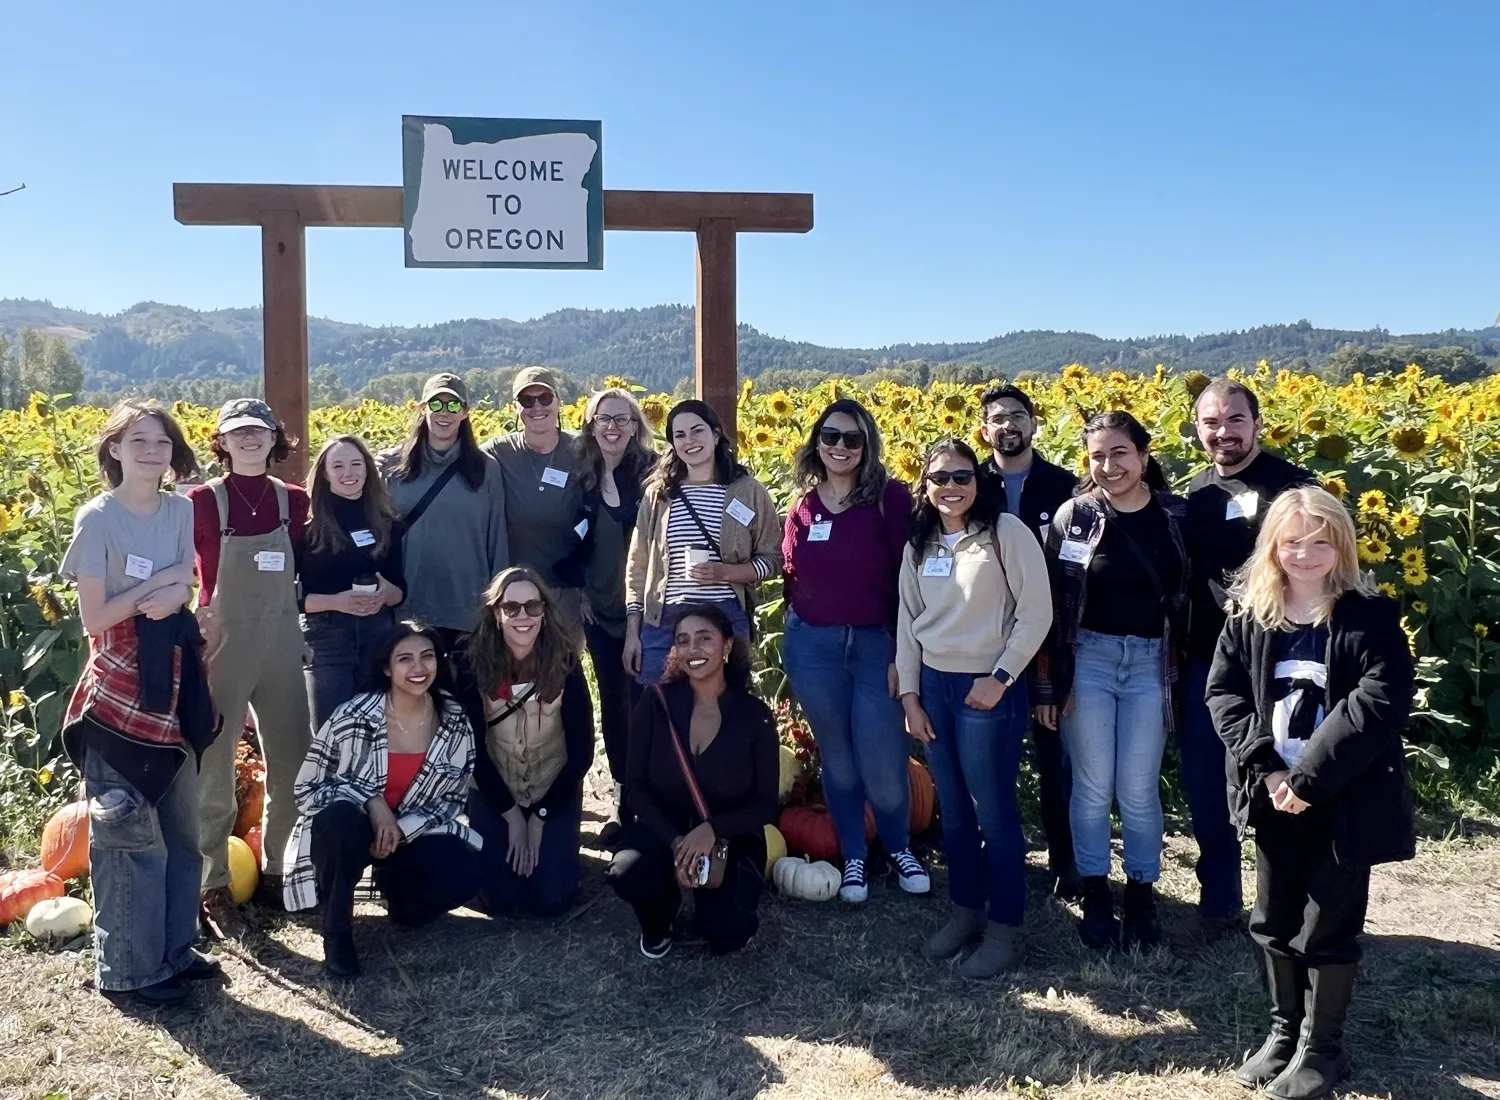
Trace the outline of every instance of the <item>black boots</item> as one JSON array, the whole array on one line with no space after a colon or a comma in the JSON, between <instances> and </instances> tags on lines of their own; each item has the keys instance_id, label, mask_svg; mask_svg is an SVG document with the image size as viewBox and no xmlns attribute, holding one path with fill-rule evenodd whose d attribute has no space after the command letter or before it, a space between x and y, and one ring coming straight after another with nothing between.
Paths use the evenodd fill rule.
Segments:
<instances>
[{"instance_id":1,"label":"black boots","mask_svg":"<svg viewBox=\"0 0 1500 1100\"><path fill-rule=\"evenodd\" d=\"M1349 1074L1350 1062L1342 1042L1342 1029L1350 1001L1357 967L1354 963L1308 967L1309 989L1303 1039L1289 1066L1266 1087L1267 1094L1277 1100L1318 1100L1331 1094L1340 1081Z\"/></svg>"},{"instance_id":2,"label":"black boots","mask_svg":"<svg viewBox=\"0 0 1500 1100\"><path fill-rule=\"evenodd\" d=\"M325 957L324 969L328 976L338 980L350 980L359 976L361 972L353 937L352 930L332 931L325 929L323 936L324 953Z\"/></svg>"},{"instance_id":3,"label":"black boots","mask_svg":"<svg viewBox=\"0 0 1500 1100\"><path fill-rule=\"evenodd\" d=\"M1249 1088L1257 1088L1267 1085L1283 1073L1291 1063L1298 1047L1300 1026L1304 1017L1304 999L1307 988L1307 969L1299 961L1266 952L1265 957L1269 990L1272 1002L1270 1034L1258 1051L1249 1057L1236 1072L1236 1081Z\"/></svg>"},{"instance_id":4,"label":"black boots","mask_svg":"<svg viewBox=\"0 0 1500 1100\"><path fill-rule=\"evenodd\" d=\"M1108 878L1104 876L1086 876L1081 879L1082 897L1082 920L1079 926L1079 933L1084 944L1095 950L1107 950L1118 945L1120 937L1120 927L1114 913L1113 900Z\"/></svg>"},{"instance_id":5,"label":"black boots","mask_svg":"<svg viewBox=\"0 0 1500 1100\"><path fill-rule=\"evenodd\" d=\"M1153 885L1127 878L1123 899L1122 914L1122 931L1123 947L1127 950L1134 946L1147 950L1158 946L1160 939Z\"/></svg>"}]
</instances>

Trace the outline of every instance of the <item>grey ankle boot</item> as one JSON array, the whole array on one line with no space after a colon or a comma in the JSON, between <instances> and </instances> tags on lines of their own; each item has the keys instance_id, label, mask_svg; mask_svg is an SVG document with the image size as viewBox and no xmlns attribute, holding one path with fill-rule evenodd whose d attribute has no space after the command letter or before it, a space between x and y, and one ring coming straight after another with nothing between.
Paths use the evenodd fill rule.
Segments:
<instances>
[{"instance_id":1,"label":"grey ankle boot","mask_svg":"<svg viewBox=\"0 0 1500 1100\"><path fill-rule=\"evenodd\" d=\"M947 922L928 939L921 950L925 958L935 961L952 958L965 946L979 941L984 934L988 921L984 910L953 905Z\"/></svg>"},{"instance_id":2,"label":"grey ankle boot","mask_svg":"<svg viewBox=\"0 0 1500 1100\"><path fill-rule=\"evenodd\" d=\"M989 979L1013 967L1020 961L1021 953L1018 943L1018 928L988 921L979 948L963 961L959 968L960 976L970 979Z\"/></svg>"}]
</instances>

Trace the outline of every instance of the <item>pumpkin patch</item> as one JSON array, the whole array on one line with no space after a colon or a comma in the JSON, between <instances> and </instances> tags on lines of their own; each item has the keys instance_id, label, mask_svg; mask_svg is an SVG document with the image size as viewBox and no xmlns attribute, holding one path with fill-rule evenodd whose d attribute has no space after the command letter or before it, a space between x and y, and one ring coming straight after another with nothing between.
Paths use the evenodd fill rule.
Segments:
<instances>
[{"instance_id":1,"label":"pumpkin patch","mask_svg":"<svg viewBox=\"0 0 1500 1100\"><path fill-rule=\"evenodd\" d=\"M53 815L44 828L40 848L42 867L65 881L73 878L87 875L89 871L89 812L87 800L80 800L63 807Z\"/></svg>"},{"instance_id":2,"label":"pumpkin patch","mask_svg":"<svg viewBox=\"0 0 1500 1100\"><path fill-rule=\"evenodd\" d=\"M64 882L57 875L44 869L31 869L6 872L0 875L0 927L24 918L35 904L45 899L61 897L64 893Z\"/></svg>"}]
</instances>

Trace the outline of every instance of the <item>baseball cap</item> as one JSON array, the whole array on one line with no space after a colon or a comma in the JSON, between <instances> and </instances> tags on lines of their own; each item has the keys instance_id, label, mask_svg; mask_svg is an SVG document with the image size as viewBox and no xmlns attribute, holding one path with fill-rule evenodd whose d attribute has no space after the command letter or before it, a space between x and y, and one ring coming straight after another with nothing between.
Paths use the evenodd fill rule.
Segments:
<instances>
[{"instance_id":1,"label":"baseball cap","mask_svg":"<svg viewBox=\"0 0 1500 1100\"><path fill-rule=\"evenodd\" d=\"M252 398L238 398L226 402L219 411L217 421L217 432L222 434L243 427L263 427L274 432L277 428L277 421L270 407L263 401Z\"/></svg>"},{"instance_id":2,"label":"baseball cap","mask_svg":"<svg viewBox=\"0 0 1500 1100\"><path fill-rule=\"evenodd\" d=\"M550 390L556 395L560 395L560 388L555 376L548 368L540 366L532 366L522 369L517 373L513 382L512 391L513 399L519 396L524 389L533 386L543 386Z\"/></svg>"},{"instance_id":3,"label":"baseball cap","mask_svg":"<svg viewBox=\"0 0 1500 1100\"><path fill-rule=\"evenodd\" d=\"M421 401L425 403L435 396L446 394L452 395L468 406L469 397L466 385L460 377L453 373L445 372L431 376L425 381L421 394Z\"/></svg>"}]
</instances>

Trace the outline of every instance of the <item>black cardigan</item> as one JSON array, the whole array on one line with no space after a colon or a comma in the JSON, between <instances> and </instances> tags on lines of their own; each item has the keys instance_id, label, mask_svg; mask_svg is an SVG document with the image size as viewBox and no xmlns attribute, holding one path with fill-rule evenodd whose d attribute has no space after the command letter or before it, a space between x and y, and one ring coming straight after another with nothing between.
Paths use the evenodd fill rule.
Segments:
<instances>
[{"instance_id":1,"label":"black cardigan","mask_svg":"<svg viewBox=\"0 0 1500 1100\"><path fill-rule=\"evenodd\" d=\"M1337 600L1330 620L1327 656L1326 714L1287 779L1293 791L1315 809L1326 810L1332 823L1335 858L1344 865L1366 865L1410 859L1415 855L1414 811L1407 780L1403 735L1413 696L1413 663L1395 601L1349 592ZM1222 630L1208 680L1207 701L1216 729L1229 751L1229 779L1233 814L1241 832L1251 823L1251 805L1265 776L1286 766L1275 751L1269 720L1275 660L1273 633L1245 616L1233 616Z\"/></svg>"},{"instance_id":2,"label":"black cardigan","mask_svg":"<svg viewBox=\"0 0 1500 1100\"><path fill-rule=\"evenodd\" d=\"M1033 453L1032 464L1024 481L1017 515L1040 540L1045 543L1044 531L1063 504L1074 496L1080 480L1077 476ZM992 453L980 466L980 492L993 499L998 512L1008 511L1005 482L995 457Z\"/></svg>"},{"instance_id":3,"label":"black cardigan","mask_svg":"<svg viewBox=\"0 0 1500 1100\"><path fill-rule=\"evenodd\" d=\"M662 685L671 715L709 811L709 821L718 840L757 834L774 820L778 805L779 747L773 716L763 701L731 686L719 697L722 726L703 754L693 758L688 741L694 692L685 678ZM634 712L629 740L627 789L629 802L639 821L668 844L701 823L672 744L668 720L654 689L645 690Z\"/></svg>"},{"instance_id":4,"label":"black cardigan","mask_svg":"<svg viewBox=\"0 0 1500 1100\"><path fill-rule=\"evenodd\" d=\"M565 742L566 762L543 797L522 812L528 817L540 809L545 809L544 818L551 817L578 798L582 782L592 764L595 750L592 704L586 680L580 667L575 666L565 682L562 694L561 719ZM475 782L480 792L497 813L503 814L517 803L489 754L485 734L486 728L482 704L478 709L476 748ZM473 701L466 708L473 723L475 719L475 707Z\"/></svg>"}]
</instances>

